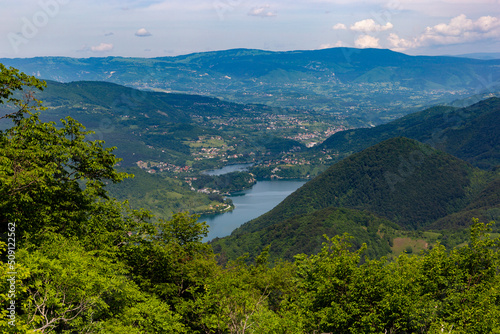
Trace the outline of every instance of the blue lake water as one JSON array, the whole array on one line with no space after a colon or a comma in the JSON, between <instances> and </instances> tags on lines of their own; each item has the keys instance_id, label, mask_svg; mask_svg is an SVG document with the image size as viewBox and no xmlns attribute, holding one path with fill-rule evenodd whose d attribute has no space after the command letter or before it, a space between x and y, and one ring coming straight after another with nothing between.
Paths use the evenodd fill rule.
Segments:
<instances>
[{"instance_id":1,"label":"blue lake water","mask_svg":"<svg viewBox=\"0 0 500 334\"><path fill-rule=\"evenodd\" d=\"M212 176L217 176L233 172L240 171L247 171L249 167L250 167L254 164L235 164L233 165L229 165L222 168L216 170L212 170L204 172L204 174Z\"/></svg>"},{"instance_id":2,"label":"blue lake water","mask_svg":"<svg viewBox=\"0 0 500 334\"><path fill-rule=\"evenodd\" d=\"M259 181L250 189L229 196L235 205L235 209L231 212L213 216L204 216L200 217L200 221L206 221L210 226L208 235L205 241L211 240L216 237L223 237L229 235L235 229L244 223L249 221L267 212L273 208L289 195L304 184L307 181L299 180L274 180L270 181Z\"/></svg>"}]
</instances>

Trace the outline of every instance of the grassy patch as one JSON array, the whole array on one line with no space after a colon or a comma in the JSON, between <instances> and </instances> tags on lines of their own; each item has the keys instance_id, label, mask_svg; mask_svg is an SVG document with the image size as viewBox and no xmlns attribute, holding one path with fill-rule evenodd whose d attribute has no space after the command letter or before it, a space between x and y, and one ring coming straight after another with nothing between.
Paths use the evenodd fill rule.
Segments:
<instances>
[{"instance_id":1,"label":"grassy patch","mask_svg":"<svg viewBox=\"0 0 500 334\"><path fill-rule=\"evenodd\" d=\"M188 145L192 148L212 148L216 147L217 148L222 147L226 145L226 143L223 139L217 138L210 138L206 139L202 139L197 141L189 141L184 143Z\"/></svg>"},{"instance_id":2,"label":"grassy patch","mask_svg":"<svg viewBox=\"0 0 500 334\"><path fill-rule=\"evenodd\" d=\"M398 237L393 239L393 245L391 248L394 255L397 256L404 251L408 253L418 253L423 250L429 248L429 244L426 240L420 239L414 239L407 237Z\"/></svg>"}]
</instances>

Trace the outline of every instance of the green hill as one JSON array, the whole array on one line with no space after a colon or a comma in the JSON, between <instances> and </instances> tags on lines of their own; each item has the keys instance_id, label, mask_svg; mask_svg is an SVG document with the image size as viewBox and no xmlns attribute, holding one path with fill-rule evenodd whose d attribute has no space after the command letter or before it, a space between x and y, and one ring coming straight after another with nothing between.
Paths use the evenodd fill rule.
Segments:
<instances>
[{"instance_id":1,"label":"green hill","mask_svg":"<svg viewBox=\"0 0 500 334\"><path fill-rule=\"evenodd\" d=\"M331 235L347 232L356 236L356 245L366 242L372 246L372 255L380 256L388 253L390 239L378 230L383 226L396 230L437 229L446 229L468 226L471 222L471 213L498 217L498 184L495 173L480 170L453 156L411 139L399 137L384 141L340 161L293 193L271 211L241 226L228 237L213 241L215 247L230 258L243 250L255 255L267 244L272 244L271 255L278 257L287 257L302 251L313 253L321 243L321 235L325 233Z\"/></svg>"},{"instance_id":2,"label":"green hill","mask_svg":"<svg viewBox=\"0 0 500 334\"><path fill-rule=\"evenodd\" d=\"M458 157L480 168L489 169L500 164L500 108L500 98L490 98L468 107L462 108L439 106L408 115L400 119L376 127L355 129L336 133L319 145L315 150L329 150L344 156L360 151L381 141L400 136L414 139L429 144L434 147Z\"/></svg>"},{"instance_id":3,"label":"green hill","mask_svg":"<svg viewBox=\"0 0 500 334\"><path fill-rule=\"evenodd\" d=\"M126 112L133 114L147 113L149 117L166 120L172 122L189 122L193 116L210 116L214 117L224 115L242 115L247 113L249 106L222 101L218 99L199 95L168 93L148 91L143 91L108 82L96 81L79 81L67 83L61 83L50 80L46 89L40 94L40 98L49 106L67 106L77 104L84 104L97 105L119 114Z\"/></svg>"},{"instance_id":4,"label":"green hill","mask_svg":"<svg viewBox=\"0 0 500 334\"><path fill-rule=\"evenodd\" d=\"M497 178L485 186L479 194L473 198L472 202L469 204L462 210L439 219L427 227L430 229L434 229L438 230L443 229L454 229L454 230L465 227L470 225L472 218L477 218L486 221L495 221L499 219L500 215L500 179Z\"/></svg>"},{"instance_id":5,"label":"green hill","mask_svg":"<svg viewBox=\"0 0 500 334\"><path fill-rule=\"evenodd\" d=\"M275 260L279 259L292 260L295 254L315 254L320 250L325 239L323 235L332 236L347 233L355 238L351 241L355 250L361 247L362 243L367 243L366 255L372 258L384 256L391 252L391 238L399 227L388 220L368 212L354 209L328 207L308 214L299 215L270 225L251 233L245 234L238 234L225 238L217 238L211 241L215 252L223 254L226 258L234 259L246 253L253 254L259 254L267 245L271 245L270 252L270 259Z\"/></svg>"},{"instance_id":6,"label":"green hill","mask_svg":"<svg viewBox=\"0 0 500 334\"><path fill-rule=\"evenodd\" d=\"M173 213L184 212L188 211L191 213L203 213L210 212L210 208L223 203L222 197L214 198L191 190L189 186L184 181L163 175L150 174L136 167L122 170L135 175L135 177L126 179L120 183L114 184L108 184L106 188L111 196L116 198L121 201L128 200L132 208L143 208L149 211L159 218L167 219L171 218Z\"/></svg>"},{"instance_id":7,"label":"green hill","mask_svg":"<svg viewBox=\"0 0 500 334\"><path fill-rule=\"evenodd\" d=\"M413 140L399 137L387 140L349 157L332 166L326 171L297 190L274 209L246 226L242 227L242 231L252 231L281 220L331 206L365 209L385 217L397 223L404 228L416 228L425 226L437 219L464 208L468 197L467 191L475 172L474 168L461 160Z\"/></svg>"}]
</instances>

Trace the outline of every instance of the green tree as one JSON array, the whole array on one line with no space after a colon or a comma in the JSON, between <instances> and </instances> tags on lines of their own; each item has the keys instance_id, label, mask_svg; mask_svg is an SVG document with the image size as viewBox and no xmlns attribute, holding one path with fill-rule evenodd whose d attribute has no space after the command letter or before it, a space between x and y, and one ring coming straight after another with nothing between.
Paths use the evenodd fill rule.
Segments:
<instances>
[{"instance_id":1,"label":"green tree","mask_svg":"<svg viewBox=\"0 0 500 334\"><path fill-rule=\"evenodd\" d=\"M6 117L15 118L24 112L32 110L36 110L42 108L40 101L35 98L32 89L42 89L46 87L46 83L32 76L29 76L12 67L7 68L2 64L0 62L0 104L9 104L6 106L13 111L3 116L0 119Z\"/></svg>"},{"instance_id":2,"label":"green tree","mask_svg":"<svg viewBox=\"0 0 500 334\"><path fill-rule=\"evenodd\" d=\"M350 252L351 245L349 241L350 237L346 235L329 238L325 236L326 240L320 253L311 256L301 255L296 256L298 280L298 286L304 292L299 301L302 317L306 319L307 323L305 330L310 331L321 329L326 330L332 330L336 332L344 332L351 322L354 315L353 310L349 308L349 287L360 263L362 253L366 247L366 245L356 252Z\"/></svg>"},{"instance_id":3,"label":"green tree","mask_svg":"<svg viewBox=\"0 0 500 334\"><path fill-rule=\"evenodd\" d=\"M42 123L38 115L26 112L29 117L19 114L13 119L14 126L0 134L0 210L3 222L11 222L16 223L18 233L26 240L39 238L50 232L70 236L88 233L86 223L89 212L94 211L96 199L106 198L104 189L105 179L116 183L127 176L116 172L113 167L119 160L111 153L113 149L105 149L101 141L87 142L84 137L91 132L82 131L83 126L69 117L62 121L62 128L57 129L54 123Z\"/></svg>"},{"instance_id":4,"label":"green tree","mask_svg":"<svg viewBox=\"0 0 500 334\"><path fill-rule=\"evenodd\" d=\"M136 283L130 279L130 267L122 260L125 250L159 237L147 212L131 210L126 203L120 203L108 197L105 188L106 182L118 182L129 175L116 172L114 166L119 160L112 154L113 148L104 148L103 141L87 141L88 133L79 122L67 117L58 128L55 123L44 123L34 111L43 109L30 91L25 97L17 97L23 89L43 88L44 83L2 65L0 77L0 99L15 110L1 118L12 121L12 127L0 133L0 221L4 238L9 231L9 243L15 243L16 265L8 263L6 254L2 254L1 272L4 279L13 268L19 271L16 277L16 298L18 326L14 328L8 324L7 306L10 301L6 295L1 295L0 328L18 333L35 330L44 333L63 331L121 333L165 332L180 333L187 331L180 321L180 316L175 314L167 303L151 293L142 291Z\"/></svg>"},{"instance_id":5,"label":"green tree","mask_svg":"<svg viewBox=\"0 0 500 334\"><path fill-rule=\"evenodd\" d=\"M121 251L123 261L129 266L132 279L138 284L142 291L153 294L170 305L175 312L183 316L184 323L190 328L190 332L195 333L203 329L199 321L199 310L190 306L194 299L206 292L206 281L214 275L217 266L214 255L210 246L202 242L202 238L208 233L208 227L206 223L198 222L196 215L191 216L186 213L173 214L173 219L167 221L161 220L154 224L155 231L139 242L130 243L123 247Z\"/></svg>"},{"instance_id":6,"label":"green tree","mask_svg":"<svg viewBox=\"0 0 500 334\"><path fill-rule=\"evenodd\" d=\"M269 246L255 259L254 264L248 264L246 257L242 257L235 261L229 262L225 268L218 267L214 275L207 277L204 283L204 293L195 295L193 301L186 305L197 310L201 327L205 333L230 333L234 334L253 333L267 334L274 333L302 333L302 329L297 327L296 319L289 316L286 301L294 289L293 281L294 265L286 262L279 263L272 267L267 262Z\"/></svg>"}]
</instances>

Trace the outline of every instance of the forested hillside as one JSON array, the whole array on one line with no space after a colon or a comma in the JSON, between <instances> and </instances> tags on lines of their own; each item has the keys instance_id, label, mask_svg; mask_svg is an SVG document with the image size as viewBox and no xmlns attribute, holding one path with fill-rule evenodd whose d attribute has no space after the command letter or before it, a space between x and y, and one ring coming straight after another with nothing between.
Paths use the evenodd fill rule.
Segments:
<instances>
[{"instance_id":1,"label":"forested hillside","mask_svg":"<svg viewBox=\"0 0 500 334\"><path fill-rule=\"evenodd\" d=\"M115 169L120 160L103 141L93 140L77 120L67 117L55 123L40 121L42 102L20 93L30 89L43 89L46 83L0 64L0 104L10 105L11 112L0 117L11 124L0 133L0 332L8 334L47 333L260 333L287 333L298 334L319 332L350 333L439 333L452 331L462 333L493 333L500 330L500 285L499 280L500 238L489 235L491 225L473 220L467 239L460 248L447 249L439 243L419 254L403 254L390 260L386 257L374 258L383 248L383 244L351 244L349 235L329 236L315 254L296 254L291 261L269 261L269 247L253 258L242 257L223 266L217 263L224 254L216 255L211 245L200 242L207 233L207 225L183 212L166 221L153 217L146 210L132 210L126 202L120 202L108 195L106 184L121 182L130 176ZM469 178L479 173L472 166L411 140L398 138L371 148L368 152L385 154L399 162L398 155L387 152L389 148L401 153L421 152L425 157L419 166L437 174L435 180L449 186L435 168L437 161L459 184L443 192L460 192L462 185L475 179L480 187L482 178ZM327 209L316 213L316 220L337 226L326 233L340 233L348 227L341 223L350 216L359 227L353 230L356 236L383 236L394 225L371 214L349 209ZM353 156L352 163L370 175L377 176L376 161L384 161L384 156L374 154L371 161L361 153ZM496 201L494 185L477 193L472 186L470 195L476 194L470 208L480 207ZM344 196L345 201L356 203L360 191ZM300 217L293 220L303 232L307 231ZM408 184L415 185L407 174Z\"/></svg>"},{"instance_id":2,"label":"forested hillside","mask_svg":"<svg viewBox=\"0 0 500 334\"><path fill-rule=\"evenodd\" d=\"M469 225L473 216L489 220L498 219L500 204L498 196L498 173L479 170L457 158L411 139L400 137L384 141L340 161L293 193L272 210L236 229L230 236L212 241L215 248L232 259L246 252L256 255L267 245L271 245L271 256L286 257L298 251L313 254L320 245L319 239L326 231L349 232L355 236L354 243L359 246L364 242L372 245L373 255L380 256L391 253L390 247L395 234L380 232L390 227L397 230L448 229L454 231ZM349 215L338 218L339 208L351 210ZM365 215L361 222L357 217ZM363 235L360 228L366 231Z\"/></svg>"},{"instance_id":3,"label":"forested hillside","mask_svg":"<svg viewBox=\"0 0 500 334\"><path fill-rule=\"evenodd\" d=\"M366 209L395 221L403 228L415 228L425 226L431 222L463 208L470 199L470 191L466 191L474 183L483 184L487 181L480 178L483 173L464 162L449 155L413 140L400 137L382 142L339 162L292 194L282 203L270 212L242 229L246 229L253 224L252 230L268 225L272 222L331 206Z\"/></svg>"},{"instance_id":4,"label":"forested hillside","mask_svg":"<svg viewBox=\"0 0 500 334\"><path fill-rule=\"evenodd\" d=\"M402 136L420 141L460 158L480 168L490 169L500 164L500 130L498 124L500 124L500 98L490 98L468 107L462 108L447 107L441 106L435 107L411 114L395 121L372 128L352 129L334 134L315 149L320 150L328 150L344 156L360 151L381 141L398 136Z\"/></svg>"},{"instance_id":5,"label":"forested hillside","mask_svg":"<svg viewBox=\"0 0 500 334\"><path fill-rule=\"evenodd\" d=\"M266 246L270 245L269 254L271 261L282 259L292 261L297 253L314 254L320 252L324 240L324 235L330 236L348 234L354 238L350 241L354 249L360 249L363 243L367 244L366 255L373 259L391 254L391 244L398 226L394 223L369 212L353 209L329 207L309 213L296 215L291 218L280 220L252 232L234 234L229 237L211 240L211 244L215 252L222 254L221 260L234 259L246 254L259 254Z\"/></svg>"}]
</instances>

